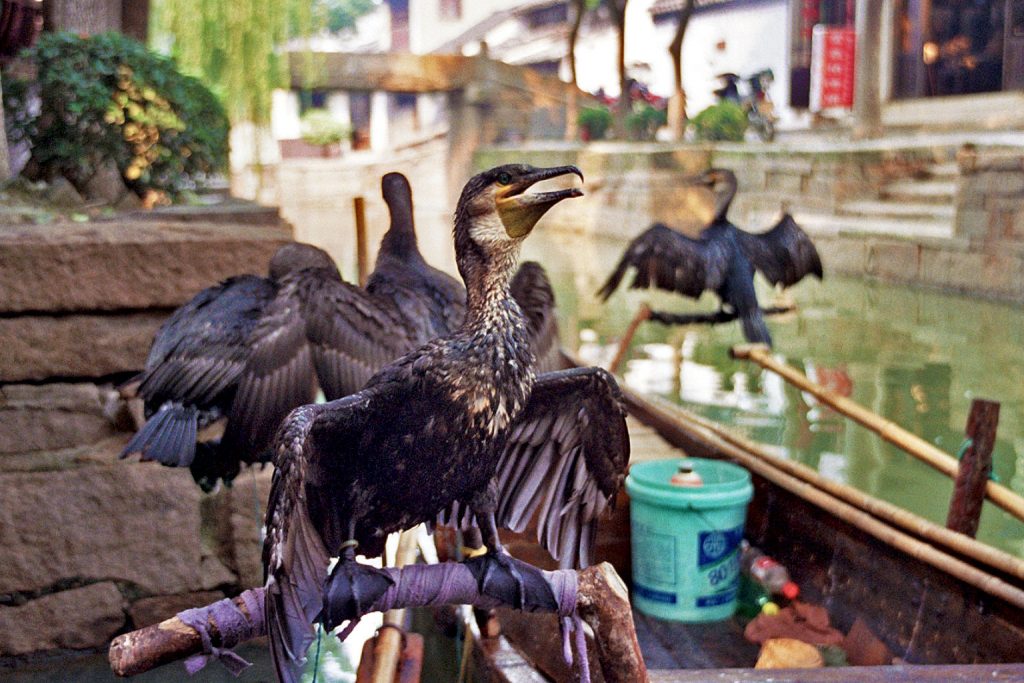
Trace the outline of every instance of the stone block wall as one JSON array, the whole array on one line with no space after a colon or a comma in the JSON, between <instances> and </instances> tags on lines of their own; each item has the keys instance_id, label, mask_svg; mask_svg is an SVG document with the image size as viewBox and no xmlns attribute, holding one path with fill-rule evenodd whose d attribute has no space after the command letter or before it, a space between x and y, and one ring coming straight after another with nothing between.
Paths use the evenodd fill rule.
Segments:
<instances>
[{"instance_id":1,"label":"stone block wall","mask_svg":"<svg viewBox=\"0 0 1024 683\"><path fill-rule=\"evenodd\" d=\"M956 234L969 240L972 244L988 248L992 251L1010 251L1024 256L1024 153L1019 150L981 150L966 146L956 155L961 177L956 199Z\"/></svg>"},{"instance_id":2,"label":"stone block wall","mask_svg":"<svg viewBox=\"0 0 1024 683\"><path fill-rule=\"evenodd\" d=\"M187 471L116 459L134 426L114 384L142 367L154 332L170 311L201 289L235 273L264 272L273 252L291 238L291 228L281 220L207 220L190 213L187 220L147 219L78 224L0 225L0 450L0 659L42 652L102 648L116 633L165 619L183 608L203 604L259 582L259 528L271 472L245 473L238 485L209 496L202 494Z\"/></svg>"}]
</instances>

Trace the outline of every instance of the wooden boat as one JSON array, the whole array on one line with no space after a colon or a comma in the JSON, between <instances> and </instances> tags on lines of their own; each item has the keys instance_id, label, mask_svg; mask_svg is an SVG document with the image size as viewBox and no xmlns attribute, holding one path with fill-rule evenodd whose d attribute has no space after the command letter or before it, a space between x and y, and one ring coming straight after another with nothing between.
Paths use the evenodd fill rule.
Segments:
<instances>
[{"instance_id":1,"label":"wooden boat","mask_svg":"<svg viewBox=\"0 0 1024 683\"><path fill-rule=\"evenodd\" d=\"M833 626L845 634L856 624L888 649L887 657L894 665L772 672L772 680L814 681L969 680L1024 680L1024 562L961 534L954 533L877 499L832 482L824 482L810 469L778 458L722 427L666 402L625 391L632 422L633 460L677 455L732 460L750 469L756 491L747 513L746 538L788 567L806 601L826 607ZM653 619L634 611L638 637L653 681L765 680L765 671L751 669L760 649L744 639L739 618L714 624L683 624ZM503 610L498 614L503 636L480 641L474 657L485 681L573 680L559 653L555 620ZM598 560L609 560L628 582L630 576L628 502L624 493L613 515L599 530ZM507 539L514 554L542 564L542 551L525 536Z\"/></svg>"}]
</instances>

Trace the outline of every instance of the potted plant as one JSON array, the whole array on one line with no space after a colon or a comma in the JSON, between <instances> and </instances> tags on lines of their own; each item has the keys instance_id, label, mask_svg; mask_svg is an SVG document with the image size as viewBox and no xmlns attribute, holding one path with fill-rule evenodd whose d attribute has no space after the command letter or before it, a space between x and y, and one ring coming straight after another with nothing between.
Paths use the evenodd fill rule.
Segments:
<instances>
[{"instance_id":1,"label":"potted plant","mask_svg":"<svg viewBox=\"0 0 1024 683\"><path fill-rule=\"evenodd\" d=\"M600 106L594 107L583 107L579 112L577 121L583 141L597 140L603 138L612 121L612 116L610 111L606 107Z\"/></svg>"},{"instance_id":2,"label":"potted plant","mask_svg":"<svg viewBox=\"0 0 1024 683\"><path fill-rule=\"evenodd\" d=\"M348 125L337 121L326 109L313 109L304 114L301 119L301 139L279 140L282 157L288 158L305 157L336 157L341 155L341 141L347 139L350 133Z\"/></svg>"}]
</instances>

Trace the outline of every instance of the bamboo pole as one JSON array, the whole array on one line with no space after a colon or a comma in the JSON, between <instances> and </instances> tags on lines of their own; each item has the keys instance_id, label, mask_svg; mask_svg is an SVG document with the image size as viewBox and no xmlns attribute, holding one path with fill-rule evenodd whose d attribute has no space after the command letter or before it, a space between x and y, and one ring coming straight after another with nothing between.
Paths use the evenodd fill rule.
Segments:
<instances>
[{"instance_id":1,"label":"bamboo pole","mask_svg":"<svg viewBox=\"0 0 1024 683\"><path fill-rule=\"evenodd\" d=\"M610 364L608 369L611 373L616 374L640 325L650 318L651 310L647 303L642 303L638 309L636 314L629 324L620 342L615 355Z\"/></svg>"},{"instance_id":2,"label":"bamboo pole","mask_svg":"<svg viewBox=\"0 0 1024 683\"><path fill-rule=\"evenodd\" d=\"M1020 579L1024 581L1024 561L979 541L930 521L903 508L865 493L855 488L826 478L806 465L774 455L760 444L735 433L720 425L675 405L664 404L660 400L656 406L664 411L676 414L676 419L687 421L711 432L719 438L782 471L810 484L843 501L930 542L938 543L953 551ZM640 402L651 404L651 399L639 397L628 390L624 390L628 402L640 408Z\"/></svg>"},{"instance_id":3,"label":"bamboo pole","mask_svg":"<svg viewBox=\"0 0 1024 683\"><path fill-rule=\"evenodd\" d=\"M912 537L865 512L818 488L813 484L786 473L746 451L722 439L712 431L695 424L682 426L678 416L628 391L623 392L628 403L642 407L647 423L671 443L685 447L685 442L700 441L710 451L714 451L734 460L756 474L883 542L897 549L1017 608L1024 609L1024 591L967 563Z\"/></svg>"},{"instance_id":4,"label":"bamboo pole","mask_svg":"<svg viewBox=\"0 0 1024 683\"><path fill-rule=\"evenodd\" d=\"M365 287L369 272L366 227L365 200L362 196L353 197L353 207L355 218L355 228L357 264L357 276L360 286Z\"/></svg>"},{"instance_id":5,"label":"bamboo pole","mask_svg":"<svg viewBox=\"0 0 1024 683\"><path fill-rule=\"evenodd\" d=\"M956 478L959 468L957 460L937 447L851 400L814 383L796 369L775 360L770 354L768 348L762 345L740 345L731 348L731 355L736 358L750 360L784 378L787 382L815 396L818 400L873 431L886 440L913 456L952 478ZM1024 499L1006 487L989 480L986 485L986 496L994 503L1024 522Z\"/></svg>"}]
</instances>

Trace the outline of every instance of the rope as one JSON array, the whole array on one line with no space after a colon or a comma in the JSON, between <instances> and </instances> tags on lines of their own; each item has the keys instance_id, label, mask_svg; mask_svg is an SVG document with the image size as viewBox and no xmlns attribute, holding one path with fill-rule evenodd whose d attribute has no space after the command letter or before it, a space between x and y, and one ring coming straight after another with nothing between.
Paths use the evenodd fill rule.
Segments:
<instances>
[{"instance_id":1,"label":"rope","mask_svg":"<svg viewBox=\"0 0 1024 683\"><path fill-rule=\"evenodd\" d=\"M975 444L971 437L965 437L958 449L955 456L958 461L962 461L968 450ZM1000 483L1000 479L993 467L989 473L989 479L996 483Z\"/></svg>"},{"instance_id":2,"label":"rope","mask_svg":"<svg viewBox=\"0 0 1024 683\"><path fill-rule=\"evenodd\" d=\"M191 675L204 668L211 658L218 659L233 675L237 676L252 664L231 650L237 644L255 637L262 632L263 616L263 604L244 592L242 597L248 615L242 612L231 599L224 599L206 607L191 609L178 613L177 617L185 624L196 630L200 636L203 646L203 652L187 659L185 663L186 670ZM220 646L214 646L209 629L210 621L214 623L220 635Z\"/></svg>"}]
</instances>

